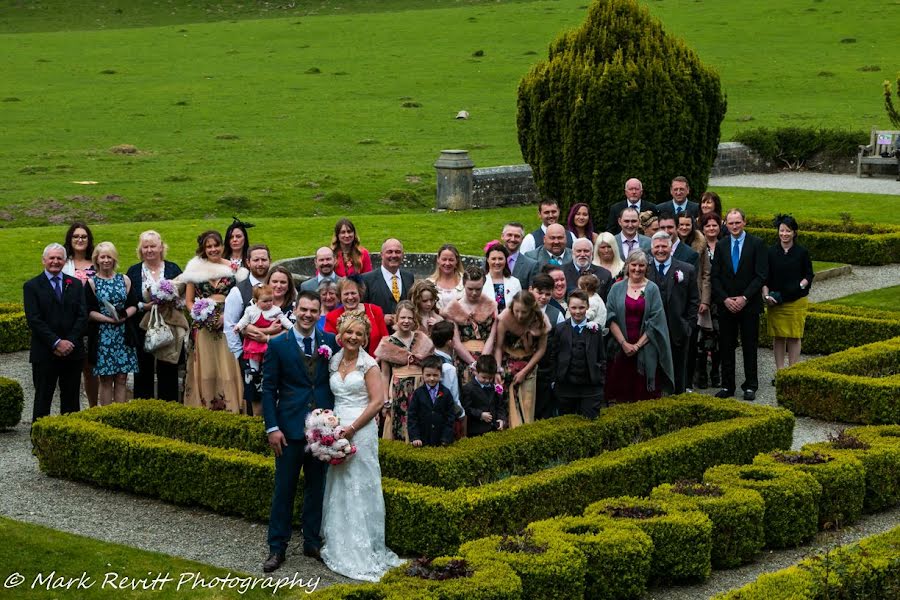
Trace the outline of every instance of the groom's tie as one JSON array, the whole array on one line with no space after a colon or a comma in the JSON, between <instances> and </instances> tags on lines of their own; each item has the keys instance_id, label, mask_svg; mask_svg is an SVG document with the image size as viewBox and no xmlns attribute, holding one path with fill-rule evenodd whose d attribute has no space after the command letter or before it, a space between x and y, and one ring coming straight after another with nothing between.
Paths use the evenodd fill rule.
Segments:
<instances>
[{"instance_id":1,"label":"groom's tie","mask_svg":"<svg viewBox=\"0 0 900 600\"><path fill-rule=\"evenodd\" d=\"M303 340L303 344L304 352L307 356L312 356L312 339L309 337L305 337Z\"/></svg>"}]
</instances>

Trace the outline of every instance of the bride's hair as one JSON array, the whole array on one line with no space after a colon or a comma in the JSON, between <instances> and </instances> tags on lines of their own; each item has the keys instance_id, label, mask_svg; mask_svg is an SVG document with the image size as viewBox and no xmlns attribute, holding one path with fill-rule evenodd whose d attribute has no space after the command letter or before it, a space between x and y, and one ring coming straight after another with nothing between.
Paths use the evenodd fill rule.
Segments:
<instances>
[{"instance_id":1,"label":"bride's hair","mask_svg":"<svg viewBox=\"0 0 900 600\"><path fill-rule=\"evenodd\" d=\"M362 309L350 311L346 311L337 319L337 329L339 339L348 330L351 325L358 324L362 324L365 332L365 340L364 347L368 345L371 328L371 323Z\"/></svg>"}]
</instances>

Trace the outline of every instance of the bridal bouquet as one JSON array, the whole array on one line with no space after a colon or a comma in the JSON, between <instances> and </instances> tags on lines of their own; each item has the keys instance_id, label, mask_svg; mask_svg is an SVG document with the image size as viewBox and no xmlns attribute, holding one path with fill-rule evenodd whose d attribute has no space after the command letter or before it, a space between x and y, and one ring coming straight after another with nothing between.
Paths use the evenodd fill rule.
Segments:
<instances>
[{"instance_id":1,"label":"bridal bouquet","mask_svg":"<svg viewBox=\"0 0 900 600\"><path fill-rule=\"evenodd\" d=\"M334 465L340 464L355 453L358 449L347 439L340 436L345 430L340 424L340 419L330 409L315 409L307 416L305 421L306 431L307 449L316 458Z\"/></svg>"},{"instance_id":2,"label":"bridal bouquet","mask_svg":"<svg viewBox=\"0 0 900 600\"><path fill-rule=\"evenodd\" d=\"M158 305L172 304L177 308L181 308L182 302L178 294L175 284L170 280L165 279L161 279L152 284L149 289L149 294L151 302Z\"/></svg>"},{"instance_id":3,"label":"bridal bouquet","mask_svg":"<svg viewBox=\"0 0 900 600\"><path fill-rule=\"evenodd\" d=\"M221 311L218 304L210 299L200 298L194 302L191 312L191 317L193 321L193 328L198 330L201 326L213 333L219 333L221 329L220 317Z\"/></svg>"}]
</instances>

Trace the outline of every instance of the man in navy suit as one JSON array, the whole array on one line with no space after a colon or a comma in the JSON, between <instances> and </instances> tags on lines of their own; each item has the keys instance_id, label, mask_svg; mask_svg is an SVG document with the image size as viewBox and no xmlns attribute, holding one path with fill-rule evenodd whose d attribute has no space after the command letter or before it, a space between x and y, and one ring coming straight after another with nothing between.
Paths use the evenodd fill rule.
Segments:
<instances>
[{"instance_id":1,"label":"man in navy suit","mask_svg":"<svg viewBox=\"0 0 900 600\"><path fill-rule=\"evenodd\" d=\"M322 308L317 292L301 291L294 312L296 323L292 330L271 340L263 361L262 406L268 442L275 454L275 484L271 508L268 535L270 554L262 567L265 572L275 571L285 561L285 553L292 531L293 508L301 467L304 471L303 530L303 554L319 559L321 544L321 519L327 464L305 452L305 420L308 413L317 408L334 409L334 399L329 383L329 356L338 349L334 336L315 328Z\"/></svg>"},{"instance_id":2,"label":"man in navy suit","mask_svg":"<svg viewBox=\"0 0 900 600\"><path fill-rule=\"evenodd\" d=\"M698 253L688 245L681 242L677 232L678 217L671 211L667 208L666 210L661 210L658 218L659 230L668 234L671 242L671 254L674 259L691 264L698 272L700 268L700 257Z\"/></svg>"},{"instance_id":3,"label":"man in navy suit","mask_svg":"<svg viewBox=\"0 0 900 600\"><path fill-rule=\"evenodd\" d=\"M687 215L696 220L700 213L700 207L698 203L687 199L690 192L688 181L684 176L677 176L671 181L670 188L671 200L657 205L657 211L669 211L675 215L676 219L683 214Z\"/></svg>"},{"instance_id":4,"label":"man in navy suit","mask_svg":"<svg viewBox=\"0 0 900 600\"><path fill-rule=\"evenodd\" d=\"M743 212L738 209L733 209L726 214L726 226L730 234L718 241L711 268L712 300L719 306L720 346L723 389L717 393L716 397L732 397L735 392L735 351L739 335L741 340L745 379L742 385L744 400L753 401L758 388L757 355L759 321L763 308L761 289L768 276L768 257L766 245L760 238L747 234L744 230L746 220Z\"/></svg>"},{"instance_id":5,"label":"man in navy suit","mask_svg":"<svg viewBox=\"0 0 900 600\"><path fill-rule=\"evenodd\" d=\"M454 438L453 428L456 412L455 404L449 389L440 383L442 371L442 360L432 355L422 360L423 385L415 390L409 404L407 418L408 435L414 447L450 445Z\"/></svg>"},{"instance_id":6,"label":"man in navy suit","mask_svg":"<svg viewBox=\"0 0 900 600\"><path fill-rule=\"evenodd\" d=\"M642 200L643 189L641 181L635 178L631 178L626 181L624 189L626 199L611 205L608 216L606 230L616 236L622 229L619 219L622 213L625 208L633 208L639 213L649 211L656 213L657 209L656 205L647 201Z\"/></svg>"},{"instance_id":7,"label":"man in navy suit","mask_svg":"<svg viewBox=\"0 0 900 600\"><path fill-rule=\"evenodd\" d=\"M52 399L58 384L60 392L60 413L77 412L80 408L80 378L84 354L82 334L87 324L86 302L83 287L78 279L61 273L66 260L66 250L59 244L54 243L45 247L42 256L44 272L23 284L23 301L26 320L31 331L30 356L35 392L32 421L50 414Z\"/></svg>"},{"instance_id":8,"label":"man in navy suit","mask_svg":"<svg viewBox=\"0 0 900 600\"><path fill-rule=\"evenodd\" d=\"M360 276L367 290L363 302L373 304L382 309L385 319L385 324L393 331L394 315L397 303L401 300L408 299L409 291L414 282L414 275L410 272L401 270L404 253L403 245L399 240L391 238L386 240L381 247L381 267Z\"/></svg>"}]
</instances>

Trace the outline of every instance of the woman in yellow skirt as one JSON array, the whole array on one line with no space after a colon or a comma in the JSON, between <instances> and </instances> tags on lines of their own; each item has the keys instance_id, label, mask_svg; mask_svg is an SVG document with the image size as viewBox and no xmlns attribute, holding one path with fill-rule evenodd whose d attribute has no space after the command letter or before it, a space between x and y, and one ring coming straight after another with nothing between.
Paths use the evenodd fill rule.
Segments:
<instances>
[{"instance_id":1,"label":"woman in yellow skirt","mask_svg":"<svg viewBox=\"0 0 900 600\"><path fill-rule=\"evenodd\" d=\"M799 361L810 287L814 276L810 256L805 248L796 244L796 240L799 227L797 222L791 215L778 215L775 220L779 240L768 249L768 277L762 291L767 304L767 320L768 334L773 338L776 370L784 368L787 356L787 367Z\"/></svg>"}]
</instances>

